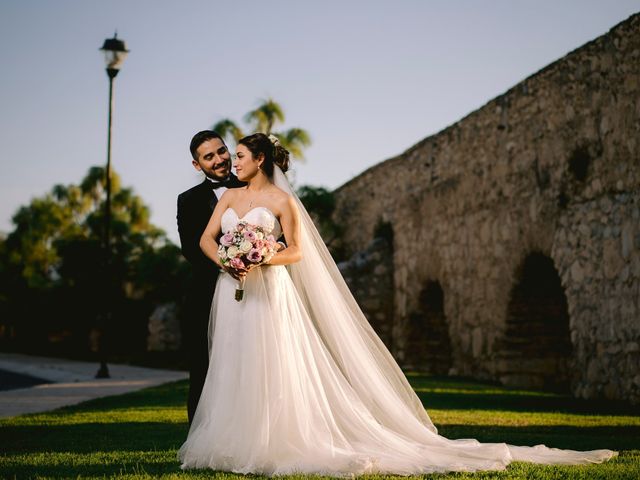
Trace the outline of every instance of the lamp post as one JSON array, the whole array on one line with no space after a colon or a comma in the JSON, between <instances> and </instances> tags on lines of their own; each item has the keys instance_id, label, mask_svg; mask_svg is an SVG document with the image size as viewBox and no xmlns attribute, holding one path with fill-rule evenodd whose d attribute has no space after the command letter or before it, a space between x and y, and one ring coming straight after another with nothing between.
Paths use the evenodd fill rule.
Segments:
<instances>
[{"instance_id":1,"label":"lamp post","mask_svg":"<svg viewBox=\"0 0 640 480\"><path fill-rule=\"evenodd\" d=\"M106 66L106 70L109 80L109 99L108 122L107 156L106 177L106 190L104 234L105 270L107 280L109 283L105 292L108 296L107 301L107 312L111 307L111 294L112 288L110 284L113 279L111 277L111 258L110 235L111 213L111 148L112 126L113 96L113 82L119 71L126 57L129 52L124 41L117 38L117 31L112 38L106 39L101 49L105 56ZM106 361L106 356L103 339L105 326L103 325L101 331L98 348L100 359L100 368L96 374L96 378L109 378L109 372ZM105 317L108 324L110 319L110 315L105 312Z\"/></svg>"}]
</instances>

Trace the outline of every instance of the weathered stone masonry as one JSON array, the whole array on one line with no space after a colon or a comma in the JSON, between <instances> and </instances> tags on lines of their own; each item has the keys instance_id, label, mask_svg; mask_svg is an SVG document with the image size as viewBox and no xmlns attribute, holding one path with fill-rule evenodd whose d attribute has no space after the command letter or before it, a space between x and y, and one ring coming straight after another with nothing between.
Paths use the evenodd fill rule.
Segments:
<instances>
[{"instance_id":1,"label":"weathered stone masonry","mask_svg":"<svg viewBox=\"0 0 640 480\"><path fill-rule=\"evenodd\" d=\"M635 15L606 33L528 78L447 129L425 139L402 154L378 164L338 189L335 219L346 227L345 245L362 245L362 235L373 240L373 230L382 221L393 227L393 269L379 269L389 284L388 271L393 271L393 294L382 307L368 298L376 289L355 288L362 305L375 304L375 324L380 324L380 311L393 311L382 330L394 355L404 366L495 379L506 384L568 389L581 398L604 397L640 401L640 15Z\"/></svg>"}]
</instances>

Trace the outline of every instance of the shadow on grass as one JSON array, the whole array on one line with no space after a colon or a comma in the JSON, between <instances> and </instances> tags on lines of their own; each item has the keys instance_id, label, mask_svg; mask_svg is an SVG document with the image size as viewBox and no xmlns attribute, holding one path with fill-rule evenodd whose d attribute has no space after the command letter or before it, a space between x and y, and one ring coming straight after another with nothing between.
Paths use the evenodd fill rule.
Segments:
<instances>
[{"instance_id":1,"label":"shadow on grass","mask_svg":"<svg viewBox=\"0 0 640 480\"><path fill-rule=\"evenodd\" d=\"M32 452L66 452L79 453L152 450L168 450L177 449L186 438L188 429L186 423L171 424L173 423L145 422L143 423L91 423L50 426L8 426L0 429L0 440L5 454L16 454ZM447 425L439 428L439 434L449 438L474 438L484 442L504 442L516 445L534 445L542 443L552 447L585 450L604 448L615 449L640 449L640 427L635 426L587 427L559 426L487 426Z\"/></svg>"},{"instance_id":2,"label":"shadow on grass","mask_svg":"<svg viewBox=\"0 0 640 480\"><path fill-rule=\"evenodd\" d=\"M536 412L555 412L604 415L611 414L640 416L640 406L634 406L623 402L599 400L585 400L577 399L568 395L549 392L529 391L510 389L500 386L463 379L446 377L432 377L410 374L409 380L426 409L459 410L485 410L489 411L500 410Z\"/></svg>"},{"instance_id":3,"label":"shadow on grass","mask_svg":"<svg viewBox=\"0 0 640 480\"><path fill-rule=\"evenodd\" d=\"M507 443L512 445L529 446L544 444L550 447L579 450L609 449L620 450L640 449L640 427L634 426L606 426L598 427L564 426L488 426L447 425L439 428L438 433L450 439L467 438L473 438L483 442Z\"/></svg>"},{"instance_id":4,"label":"shadow on grass","mask_svg":"<svg viewBox=\"0 0 640 480\"><path fill-rule=\"evenodd\" d=\"M32 452L70 452L79 453L121 451L158 450L177 449L187 437L188 427L187 423L136 422L121 423L85 423L66 425L42 425L6 426L0 429L0 443L4 454L12 454Z\"/></svg>"},{"instance_id":5,"label":"shadow on grass","mask_svg":"<svg viewBox=\"0 0 640 480\"><path fill-rule=\"evenodd\" d=\"M52 478L109 478L127 475L139 475L146 479L147 475L155 478L163 475L178 474L182 471L177 460L173 457L164 461L145 461L138 458L128 463L115 459L111 462L99 462L84 464L80 468L72 463L53 463L39 462L34 466L27 462L17 463L11 463L0 469L4 478L34 478L34 476Z\"/></svg>"}]
</instances>

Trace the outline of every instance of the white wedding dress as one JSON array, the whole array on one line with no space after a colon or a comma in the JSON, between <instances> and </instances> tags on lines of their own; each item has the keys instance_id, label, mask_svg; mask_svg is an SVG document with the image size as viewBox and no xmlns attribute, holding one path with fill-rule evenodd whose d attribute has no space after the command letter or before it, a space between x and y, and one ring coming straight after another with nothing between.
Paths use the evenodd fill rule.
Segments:
<instances>
[{"instance_id":1,"label":"white wedding dress","mask_svg":"<svg viewBox=\"0 0 640 480\"><path fill-rule=\"evenodd\" d=\"M325 263L330 261L309 235L317 235L302 205L298 203L304 217L302 237L303 254L302 271L297 271L294 266L264 266L254 269L247 275L243 301L237 302L234 298L237 281L227 274L220 274L213 301L210 328L210 364L203 390L188 437L177 454L184 468L210 468L216 470L267 475L310 473L338 476L379 473L404 475L453 471L502 470L512 461L526 461L547 464L577 464L603 462L617 453L606 449L583 452L550 448L545 446L521 447L498 443L481 443L472 439L451 440L439 435L420 402L392 357L370 327L362 323L361 313L352 298L344 292L333 270L310 255L323 257ZM249 211L242 219L265 228L277 238L282 232L276 216L264 206ZM223 232L232 229L240 219L234 210L226 209L221 220ZM284 175L278 170L276 184L282 188Z\"/></svg>"}]
</instances>

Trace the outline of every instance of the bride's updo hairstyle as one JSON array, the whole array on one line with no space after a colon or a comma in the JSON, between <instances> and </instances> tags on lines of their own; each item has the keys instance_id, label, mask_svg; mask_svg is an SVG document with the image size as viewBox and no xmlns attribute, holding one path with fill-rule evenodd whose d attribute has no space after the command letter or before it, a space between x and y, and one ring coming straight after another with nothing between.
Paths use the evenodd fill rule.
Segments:
<instances>
[{"instance_id":1,"label":"bride's updo hairstyle","mask_svg":"<svg viewBox=\"0 0 640 480\"><path fill-rule=\"evenodd\" d=\"M262 153L264 156L264 161L261 167L265 174L271 178L273 175L275 165L279 166L282 171L287 172L289 165L289 151L282 147L276 137L272 135L268 136L262 133L257 133L244 137L237 142L244 145L252 154L255 159Z\"/></svg>"}]
</instances>

